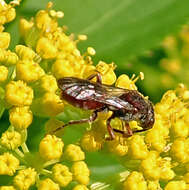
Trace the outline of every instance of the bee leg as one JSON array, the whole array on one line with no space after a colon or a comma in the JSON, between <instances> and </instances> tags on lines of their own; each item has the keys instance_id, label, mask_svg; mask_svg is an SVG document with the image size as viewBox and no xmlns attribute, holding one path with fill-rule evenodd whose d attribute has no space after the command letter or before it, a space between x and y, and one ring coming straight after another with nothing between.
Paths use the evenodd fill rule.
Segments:
<instances>
[{"instance_id":1,"label":"bee leg","mask_svg":"<svg viewBox=\"0 0 189 190\"><path fill-rule=\"evenodd\" d=\"M113 120L114 116L111 116L107 121L107 128L109 135L110 136L105 139L109 141L112 140L116 139L115 138L114 130L112 128L110 124L112 118Z\"/></svg>"},{"instance_id":2,"label":"bee leg","mask_svg":"<svg viewBox=\"0 0 189 190\"><path fill-rule=\"evenodd\" d=\"M98 110L95 110L90 117L86 119L76 120L72 120L60 127L59 127L52 132L54 133L60 130L69 125L79 124L84 123L88 123L89 122L90 123L94 121L97 117Z\"/></svg>"},{"instance_id":3,"label":"bee leg","mask_svg":"<svg viewBox=\"0 0 189 190\"><path fill-rule=\"evenodd\" d=\"M95 73L91 75L87 78L87 80L91 80L96 77L97 81L95 82L102 84L102 78L100 74L101 73Z\"/></svg>"},{"instance_id":4,"label":"bee leg","mask_svg":"<svg viewBox=\"0 0 189 190\"><path fill-rule=\"evenodd\" d=\"M127 131L128 132L117 129L113 129L113 131L119 133L123 135L123 137L129 137L133 135L133 132L130 127L128 123L125 123L125 126L127 130Z\"/></svg>"},{"instance_id":5,"label":"bee leg","mask_svg":"<svg viewBox=\"0 0 189 190\"><path fill-rule=\"evenodd\" d=\"M133 135L133 132L128 123L125 123L125 126L127 130L127 133L124 133L123 136L125 137L129 137Z\"/></svg>"}]
</instances>

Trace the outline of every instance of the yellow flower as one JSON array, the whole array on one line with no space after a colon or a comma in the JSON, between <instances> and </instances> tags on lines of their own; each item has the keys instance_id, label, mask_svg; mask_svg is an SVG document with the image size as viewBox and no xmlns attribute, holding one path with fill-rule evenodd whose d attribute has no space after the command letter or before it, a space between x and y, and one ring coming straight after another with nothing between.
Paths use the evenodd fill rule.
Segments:
<instances>
[{"instance_id":1,"label":"yellow flower","mask_svg":"<svg viewBox=\"0 0 189 190\"><path fill-rule=\"evenodd\" d=\"M7 79L8 75L8 68L4 66L0 66L0 83L3 82Z\"/></svg>"},{"instance_id":2,"label":"yellow flower","mask_svg":"<svg viewBox=\"0 0 189 190\"><path fill-rule=\"evenodd\" d=\"M47 179L40 181L38 188L38 190L59 190L60 189L58 184L54 183L51 179L47 178Z\"/></svg>"},{"instance_id":3,"label":"yellow flower","mask_svg":"<svg viewBox=\"0 0 189 190\"><path fill-rule=\"evenodd\" d=\"M69 61L65 60L57 59L59 60L56 60L54 64L52 66L52 72L57 79L64 78L62 77L67 77L74 76L74 70L71 66L70 68L70 64Z\"/></svg>"},{"instance_id":4,"label":"yellow flower","mask_svg":"<svg viewBox=\"0 0 189 190\"><path fill-rule=\"evenodd\" d=\"M18 63L16 65L16 75L17 79L22 80L29 83L29 82L33 82L41 78L45 73L43 69L39 66L39 64L33 61L29 60L25 60L23 61L18 61Z\"/></svg>"},{"instance_id":5,"label":"yellow flower","mask_svg":"<svg viewBox=\"0 0 189 190\"><path fill-rule=\"evenodd\" d=\"M52 18L48 13L47 11L43 10L42 10L38 12L35 18L36 20L36 24L37 28L42 30L44 32L52 32L56 30L58 25L57 21L55 20L57 19L52 19Z\"/></svg>"},{"instance_id":6,"label":"yellow flower","mask_svg":"<svg viewBox=\"0 0 189 190\"><path fill-rule=\"evenodd\" d=\"M171 180L175 175L174 171L171 168L171 166L170 159L164 158L159 157L158 153L154 151L150 151L146 159L142 160L141 165L141 170L146 179L153 180L160 180L158 179L165 180Z\"/></svg>"},{"instance_id":7,"label":"yellow flower","mask_svg":"<svg viewBox=\"0 0 189 190\"><path fill-rule=\"evenodd\" d=\"M0 49L0 62L3 64L5 64L5 66L9 66L14 65L16 64L18 60L18 55L17 57L16 53L9 51L11 50L6 50Z\"/></svg>"},{"instance_id":8,"label":"yellow flower","mask_svg":"<svg viewBox=\"0 0 189 190\"><path fill-rule=\"evenodd\" d=\"M165 186L165 190L187 190L186 185L187 184L183 181L171 181Z\"/></svg>"},{"instance_id":9,"label":"yellow flower","mask_svg":"<svg viewBox=\"0 0 189 190\"><path fill-rule=\"evenodd\" d=\"M79 185L81 184L77 185L71 190L90 190L84 185Z\"/></svg>"},{"instance_id":10,"label":"yellow flower","mask_svg":"<svg viewBox=\"0 0 189 190\"><path fill-rule=\"evenodd\" d=\"M83 149L87 151L97 151L101 149L104 141L103 138L98 135L98 133L95 133L97 132L91 130L91 131L84 132L86 133L82 136L81 141L82 142L80 142Z\"/></svg>"},{"instance_id":11,"label":"yellow flower","mask_svg":"<svg viewBox=\"0 0 189 190\"><path fill-rule=\"evenodd\" d=\"M13 150L17 148L21 145L22 141L22 138L20 133L15 131L7 131L3 133L1 139L0 137L0 142L2 146L6 147L7 149L11 149Z\"/></svg>"},{"instance_id":12,"label":"yellow flower","mask_svg":"<svg viewBox=\"0 0 189 190\"><path fill-rule=\"evenodd\" d=\"M182 163L185 163L189 161L189 138L185 139L178 139L174 140L174 141L171 147L171 154L173 158Z\"/></svg>"},{"instance_id":13,"label":"yellow flower","mask_svg":"<svg viewBox=\"0 0 189 190\"><path fill-rule=\"evenodd\" d=\"M36 51L42 58L47 59L52 59L56 57L57 55L57 49L50 40L44 37L41 37L38 41L36 47Z\"/></svg>"},{"instance_id":14,"label":"yellow flower","mask_svg":"<svg viewBox=\"0 0 189 190\"><path fill-rule=\"evenodd\" d=\"M128 154L134 159L145 159L148 155L148 151L149 153L147 146L144 141L144 137L139 135L133 135L129 141L129 146L128 144L129 149Z\"/></svg>"},{"instance_id":15,"label":"yellow flower","mask_svg":"<svg viewBox=\"0 0 189 190\"><path fill-rule=\"evenodd\" d=\"M0 32L0 48L5 49L7 49L9 45L10 41L10 34L6 32Z\"/></svg>"},{"instance_id":16,"label":"yellow flower","mask_svg":"<svg viewBox=\"0 0 189 190\"><path fill-rule=\"evenodd\" d=\"M32 21L27 21L26 19L22 18L21 18L19 23L19 27L20 35L25 38L26 38L26 35L27 37L29 30L30 32L34 24Z\"/></svg>"},{"instance_id":17,"label":"yellow flower","mask_svg":"<svg viewBox=\"0 0 189 190\"><path fill-rule=\"evenodd\" d=\"M11 176L14 175L14 174L17 169L19 165L19 161L16 157L9 153L5 153L2 155L0 155L0 175L7 175Z\"/></svg>"},{"instance_id":18,"label":"yellow flower","mask_svg":"<svg viewBox=\"0 0 189 190\"><path fill-rule=\"evenodd\" d=\"M2 186L1 185L0 190L14 190L16 189L12 186Z\"/></svg>"},{"instance_id":19,"label":"yellow flower","mask_svg":"<svg viewBox=\"0 0 189 190\"><path fill-rule=\"evenodd\" d=\"M115 86L121 88L135 90L137 90L137 88L135 84L135 81L132 81L127 75L123 74L124 75L120 75L116 81L116 82Z\"/></svg>"},{"instance_id":20,"label":"yellow flower","mask_svg":"<svg viewBox=\"0 0 189 190\"><path fill-rule=\"evenodd\" d=\"M44 137L41 141L39 146L39 150L40 154L43 159L48 160L59 159L61 157L63 149L64 144L62 140L53 135L48 135Z\"/></svg>"},{"instance_id":21,"label":"yellow flower","mask_svg":"<svg viewBox=\"0 0 189 190\"><path fill-rule=\"evenodd\" d=\"M79 146L73 144L69 144L66 148L64 153L64 157L65 156L67 160L72 161L80 161L85 159L85 155L84 153Z\"/></svg>"},{"instance_id":22,"label":"yellow flower","mask_svg":"<svg viewBox=\"0 0 189 190\"><path fill-rule=\"evenodd\" d=\"M147 190L147 184L142 174L142 173L134 171L133 171L126 179L123 184L123 189L126 190Z\"/></svg>"},{"instance_id":23,"label":"yellow flower","mask_svg":"<svg viewBox=\"0 0 189 190\"><path fill-rule=\"evenodd\" d=\"M25 129L32 123L33 117L32 112L30 111L28 106L24 106L22 107L13 107L13 108L9 110L9 118L11 125L15 127L17 130L21 130Z\"/></svg>"},{"instance_id":24,"label":"yellow flower","mask_svg":"<svg viewBox=\"0 0 189 190\"><path fill-rule=\"evenodd\" d=\"M46 74L42 76L39 80L37 86L38 89L37 90L39 89L40 92L46 92L55 93L58 88L56 80L54 76L52 75L48 75Z\"/></svg>"},{"instance_id":25,"label":"yellow flower","mask_svg":"<svg viewBox=\"0 0 189 190\"><path fill-rule=\"evenodd\" d=\"M33 168L26 168L28 169L20 170L18 173L14 178L13 180L14 184L14 186L18 188L20 190L28 190L30 186L34 185L36 180L36 174L37 174Z\"/></svg>"},{"instance_id":26,"label":"yellow flower","mask_svg":"<svg viewBox=\"0 0 189 190\"><path fill-rule=\"evenodd\" d=\"M60 164L57 164L53 166L52 171L53 180L57 183L62 187L66 187L72 180L72 173L70 172L68 167L64 165Z\"/></svg>"},{"instance_id":27,"label":"yellow flower","mask_svg":"<svg viewBox=\"0 0 189 190\"><path fill-rule=\"evenodd\" d=\"M102 78L102 83L109 85L113 85L111 84L115 83L116 79L116 76L114 72L115 66L112 62L112 64L106 64L105 62L101 61L96 65L96 69L100 74L101 72Z\"/></svg>"},{"instance_id":28,"label":"yellow flower","mask_svg":"<svg viewBox=\"0 0 189 190\"><path fill-rule=\"evenodd\" d=\"M7 102L8 103L12 105L17 106L31 105L33 97L33 90L22 81L18 80L20 81L12 81L6 85L5 92L5 98Z\"/></svg>"},{"instance_id":29,"label":"yellow flower","mask_svg":"<svg viewBox=\"0 0 189 190\"><path fill-rule=\"evenodd\" d=\"M87 185L89 182L89 178L90 172L85 162L83 161L76 161L78 162L74 162L72 166L71 170L73 174L73 179L75 180L79 183L84 184L82 185Z\"/></svg>"},{"instance_id":30,"label":"yellow flower","mask_svg":"<svg viewBox=\"0 0 189 190\"><path fill-rule=\"evenodd\" d=\"M115 140L114 140L107 142L108 148L109 151L119 156L123 156L127 154L128 150L128 146L126 138L122 137L116 136Z\"/></svg>"},{"instance_id":31,"label":"yellow flower","mask_svg":"<svg viewBox=\"0 0 189 190\"><path fill-rule=\"evenodd\" d=\"M15 49L16 52L19 57L19 59L24 60L28 60L32 61L36 56L36 53L30 48L26 46L22 45L17 45Z\"/></svg>"}]
</instances>

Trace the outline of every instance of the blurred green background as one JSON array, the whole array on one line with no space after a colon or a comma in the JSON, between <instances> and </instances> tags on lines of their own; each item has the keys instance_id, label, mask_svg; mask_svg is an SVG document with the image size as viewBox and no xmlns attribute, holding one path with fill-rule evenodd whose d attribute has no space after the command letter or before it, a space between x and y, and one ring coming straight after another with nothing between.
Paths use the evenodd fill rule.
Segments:
<instances>
[{"instance_id":1,"label":"blurred green background","mask_svg":"<svg viewBox=\"0 0 189 190\"><path fill-rule=\"evenodd\" d=\"M172 89L176 87L178 83L182 83L189 84L189 68L188 64L189 60L189 48L187 54L187 47L189 47L189 42L187 38L188 30L186 26L183 30L183 25L189 21L189 0L184 0L180 1L176 0L163 0L165 1L155 0L150 1L148 0L54 0L54 9L63 11L65 14L64 18L60 20L60 24L68 26L68 32L76 34L87 34L88 40L79 44L80 51L84 52L88 46L94 47L97 53L94 59L96 65L100 59L109 63L113 62L117 65L116 72L117 76L121 74L127 74L131 77L133 73L137 75L142 71L145 76L145 80L137 82L140 91L149 97L154 103L159 101L163 93L168 89ZM120 165L116 158L110 154L107 156L107 152L101 152L101 154L95 153L87 153L87 161L92 172L92 181L105 180L109 176L108 180L111 181L110 176L118 172L125 171L124 167ZM38 1L40 0L23 0L21 4L17 9L17 16L16 20L6 25L6 31L11 33L11 47L12 51L17 44L22 44L19 33L19 19L22 17L29 19L36 14L38 10L45 8L48 0ZM37 151L40 140L43 136L44 132L43 126L46 119L36 117L28 130L28 139L27 143L30 150ZM66 135L62 138L67 143L75 142L80 137L84 130L78 127L66 129ZM7 130L8 114L6 111L1 119L1 125L0 132ZM0 182L4 184L11 180L1 175ZM165 42L165 38L170 35L174 36ZM61 120L65 120L62 116ZM66 119L71 119L68 116Z\"/></svg>"}]
</instances>

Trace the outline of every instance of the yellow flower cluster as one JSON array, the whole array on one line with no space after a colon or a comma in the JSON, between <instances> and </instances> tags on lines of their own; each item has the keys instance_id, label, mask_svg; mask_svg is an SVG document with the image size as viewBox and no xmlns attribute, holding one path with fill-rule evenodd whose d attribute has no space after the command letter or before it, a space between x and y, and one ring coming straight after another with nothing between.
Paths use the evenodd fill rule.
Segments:
<instances>
[{"instance_id":1,"label":"yellow flower cluster","mask_svg":"<svg viewBox=\"0 0 189 190\"><path fill-rule=\"evenodd\" d=\"M188 84L189 80L187 76L189 75L189 68L187 62L188 64L189 58L189 42L188 38L189 34L189 26L188 24L183 26L181 30L177 35L171 36L166 37L162 45L166 55L166 57L160 60L159 64L160 66L165 72L162 73L160 77L160 81L164 87L168 88L174 86L179 82L177 81L182 81L183 83ZM181 73L185 73L184 75Z\"/></svg>"},{"instance_id":2,"label":"yellow flower cluster","mask_svg":"<svg viewBox=\"0 0 189 190\"><path fill-rule=\"evenodd\" d=\"M115 67L114 63L108 64L100 60L96 66L93 65L92 57L96 52L92 47L88 47L83 56L77 47L77 42L88 39L85 35L78 35L76 39L73 35L66 35L65 28L58 25L58 19L63 17L64 13L60 11L56 11L52 9L52 3L48 3L46 10L41 10L29 21L23 18L20 21L20 33L26 45L17 45L14 52L8 50L11 37L9 33L4 32L3 24L9 22L14 19L16 15L14 6L20 3L17 1L13 1L8 4L0 0L0 94L0 113L7 109L9 114L10 125L0 138L0 175L5 175L12 176L13 179L9 186L1 186L0 190L26 190L34 185L40 190L57 190L72 185L73 190L87 190L90 182L90 171L85 161L85 154L82 149L86 151L98 151L103 148L120 158L121 162L126 169L132 170L122 181L122 189L133 190L157 190L161 189L170 190L189 190L189 121L188 117L189 111L188 104L189 96L189 92L182 84L174 91L167 91L160 102L155 105L155 114L156 120L153 128L145 133L135 134L129 138L124 138L121 134L116 134L116 138L112 141L105 141L107 135L106 122L107 118L111 116L112 112L104 113L99 113L98 118L95 122L91 124L91 128L84 133L77 145L73 144L64 145L63 139L56 137L62 135L61 131L57 131L54 135L50 135L53 130L62 126L63 122L57 120L56 116L66 109L65 103L60 98L56 80L63 77L72 76L81 78L85 78L97 72L101 74L103 84L112 85L127 89L137 90L135 83L138 78L144 78L142 73L137 77L134 76L130 78L126 75L122 75L117 78L114 72ZM34 116L49 118L44 125L47 134L40 141L38 153L34 153L30 152L26 144L28 128L32 123ZM116 129L122 129L122 122L118 119L114 119L111 124ZM172 60L173 70L178 69L178 60ZM129 122L131 129L139 128L136 122ZM172 51L176 50L167 42L167 48Z\"/></svg>"},{"instance_id":3,"label":"yellow flower cluster","mask_svg":"<svg viewBox=\"0 0 189 190\"><path fill-rule=\"evenodd\" d=\"M11 132L7 131L2 135L1 139L1 145L6 149L4 154L0 155L0 175L5 175L14 176L12 186L4 186L0 188L9 189L27 190L33 185L37 185L38 189L45 190L49 188L52 189L60 189L60 187L65 187L72 183L77 183L78 189L80 186L86 190L89 183L90 172L87 165L84 161L85 157L84 153L79 146L72 144L67 145L65 150L63 154L63 148L64 144L62 140L56 136L48 135L44 137L41 141L39 145L39 155L34 155L30 153L25 143L21 145L21 134L15 132ZM9 150L13 150L13 154L6 152ZM51 170L45 169L52 165ZM73 164L69 169L70 162ZM22 151L17 148L22 147ZM51 179L47 177L51 176ZM41 180L41 176L43 176Z\"/></svg>"}]
</instances>

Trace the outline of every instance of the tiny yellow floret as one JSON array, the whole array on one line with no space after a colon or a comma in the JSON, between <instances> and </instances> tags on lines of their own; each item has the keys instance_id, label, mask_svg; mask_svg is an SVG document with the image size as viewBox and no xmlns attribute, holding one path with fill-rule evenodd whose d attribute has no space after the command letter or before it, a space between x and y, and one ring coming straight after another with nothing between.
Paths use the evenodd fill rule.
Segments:
<instances>
[{"instance_id":1,"label":"tiny yellow floret","mask_svg":"<svg viewBox=\"0 0 189 190\"><path fill-rule=\"evenodd\" d=\"M0 66L0 83L6 81L6 80L8 76L8 68L4 66Z\"/></svg>"},{"instance_id":2,"label":"tiny yellow floret","mask_svg":"<svg viewBox=\"0 0 189 190\"><path fill-rule=\"evenodd\" d=\"M21 61L20 59L16 65L16 76L18 80L22 80L28 83L33 82L41 78L45 73L43 69L41 68L39 64L33 61L29 60L25 60Z\"/></svg>"},{"instance_id":3,"label":"tiny yellow floret","mask_svg":"<svg viewBox=\"0 0 189 190\"><path fill-rule=\"evenodd\" d=\"M57 164L53 166L52 171L53 180L57 183L62 187L66 187L72 180L72 173L70 172L68 167L64 165L60 164Z\"/></svg>"},{"instance_id":4,"label":"tiny yellow floret","mask_svg":"<svg viewBox=\"0 0 189 190\"><path fill-rule=\"evenodd\" d=\"M5 49L7 49L9 45L10 41L10 34L6 32L0 32L0 48Z\"/></svg>"},{"instance_id":5,"label":"tiny yellow floret","mask_svg":"<svg viewBox=\"0 0 189 190\"><path fill-rule=\"evenodd\" d=\"M59 159L61 157L63 149L64 144L62 140L53 135L46 135L41 141L39 146L39 150L41 157L45 159L46 160Z\"/></svg>"},{"instance_id":6,"label":"tiny yellow floret","mask_svg":"<svg viewBox=\"0 0 189 190\"><path fill-rule=\"evenodd\" d=\"M0 155L0 175L6 175L13 176L15 172L18 168L19 164L19 160L16 157L9 153L5 153L2 155Z\"/></svg>"},{"instance_id":7,"label":"tiny yellow floret","mask_svg":"<svg viewBox=\"0 0 189 190\"><path fill-rule=\"evenodd\" d=\"M37 175L36 171L32 168L26 168L28 169L20 170L18 173L14 178L13 180L14 186L18 188L20 190L28 190L30 186L34 185L36 180L36 175Z\"/></svg>"},{"instance_id":8,"label":"tiny yellow floret","mask_svg":"<svg viewBox=\"0 0 189 190\"><path fill-rule=\"evenodd\" d=\"M165 186L165 190L187 190L186 185L186 183L185 182L181 180L182 181L171 181Z\"/></svg>"},{"instance_id":9,"label":"tiny yellow floret","mask_svg":"<svg viewBox=\"0 0 189 190\"><path fill-rule=\"evenodd\" d=\"M148 155L148 151L149 153L147 146L144 141L144 136L137 135L133 135L129 141L128 148L129 146L128 154L134 159L145 159Z\"/></svg>"},{"instance_id":10,"label":"tiny yellow floret","mask_svg":"<svg viewBox=\"0 0 189 190\"><path fill-rule=\"evenodd\" d=\"M6 85L5 90L5 98L7 103L11 105L18 106L31 105L33 97L33 90L22 81L18 80L20 81L12 81Z\"/></svg>"},{"instance_id":11,"label":"tiny yellow floret","mask_svg":"<svg viewBox=\"0 0 189 190\"><path fill-rule=\"evenodd\" d=\"M9 110L9 118L11 125L15 127L16 129L20 131L21 130L28 128L28 126L32 123L33 117L33 115L28 106L25 106L21 107L13 107L13 108Z\"/></svg>"},{"instance_id":12,"label":"tiny yellow floret","mask_svg":"<svg viewBox=\"0 0 189 190\"><path fill-rule=\"evenodd\" d=\"M88 186L77 184L79 185L77 185L71 190L90 190L86 187Z\"/></svg>"},{"instance_id":13,"label":"tiny yellow floret","mask_svg":"<svg viewBox=\"0 0 189 190\"><path fill-rule=\"evenodd\" d=\"M83 151L81 150L80 146L75 145L73 144L69 144L66 148L64 153L64 157L65 156L67 160L72 161L80 161L85 159L85 155Z\"/></svg>"},{"instance_id":14,"label":"tiny yellow floret","mask_svg":"<svg viewBox=\"0 0 189 190\"><path fill-rule=\"evenodd\" d=\"M17 190L12 186L2 186L1 185L0 190Z\"/></svg>"},{"instance_id":15,"label":"tiny yellow floret","mask_svg":"<svg viewBox=\"0 0 189 190\"><path fill-rule=\"evenodd\" d=\"M8 149L13 150L17 148L21 145L22 141L22 138L20 133L16 131L7 131L3 133L1 139L0 137L0 142L2 146L6 147Z\"/></svg>"},{"instance_id":16,"label":"tiny yellow floret","mask_svg":"<svg viewBox=\"0 0 189 190\"><path fill-rule=\"evenodd\" d=\"M133 90L137 90L137 88L135 84L135 81L132 81L127 75L123 74L124 75L120 75L116 81L116 82L115 86L121 88Z\"/></svg>"},{"instance_id":17,"label":"tiny yellow floret","mask_svg":"<svg viewBox=\"0 0 189 190\"><path fill-rule=\"evenodd\" d=\"M47 179L40 181L38 186L38 190L60 190L60 188L58 184L54 183L51 179L47 178Z\"/></svg>"},{"instance_id":18,"label":"tiny yellow floret","mask_svg":"<svg viewBox=\"0 0 189 190\"><path fill-rule=\"evenodd\" d=\"M16 52L19 57L19 59L24 60L32 60L36 57L36 53L30 48L26 46L22 45L17 45L15 49Z\"/></svg>"},{"instance_id":19,"label":"tiny yellow floret","mask_svg":"<svg viewBox=\"0 0 189 190\"><path fill-rule=\"evenodd\" d=\"M96 69L102 76L102 82L103 84L112 85L114 82L115 84L116 78L116 76L114 72L115 67L114 63L108 64L102 61L98 61L100 62L96 65Z\"/></svg>"},{"instance_id":20,"label":"tiny yellow floret","mask_svg":"<svg viewBox=\"0 0 189 190\"><path fill-rule=\"evenodd\" d=\"M123 189L126 190L147 190L147 184L142 174L142 173L135 171L133 171L126 179L123 184Z\"/></svg>"},{"instance_id":21,"label":"tiny yellow floret","mask_svg":"<svg viewBox=\"0 0 189 190\"><path fill-rule=\"evenodd\" d=\"M50 40L44 37L43 37L39 39L36 46L36 51L42 58L47 59L52 59L56 57L57 55L57 49Z\"/></svg>"},{"instance_id":22,"label":"tiny yellow floret","mask_svg":"<svg viewBox=\"0 0 189 190\"><path fill-rule=\"evenodd\" d=\"M90 179L89 180L90 172L90 171L87 166L85 162L83 161L76 161L78 162L74 162L71 168L71 170L73 174L73 179L77 181L77 182L81 184L86 185L88 184Z\"/></svg>"}]
</instances>

